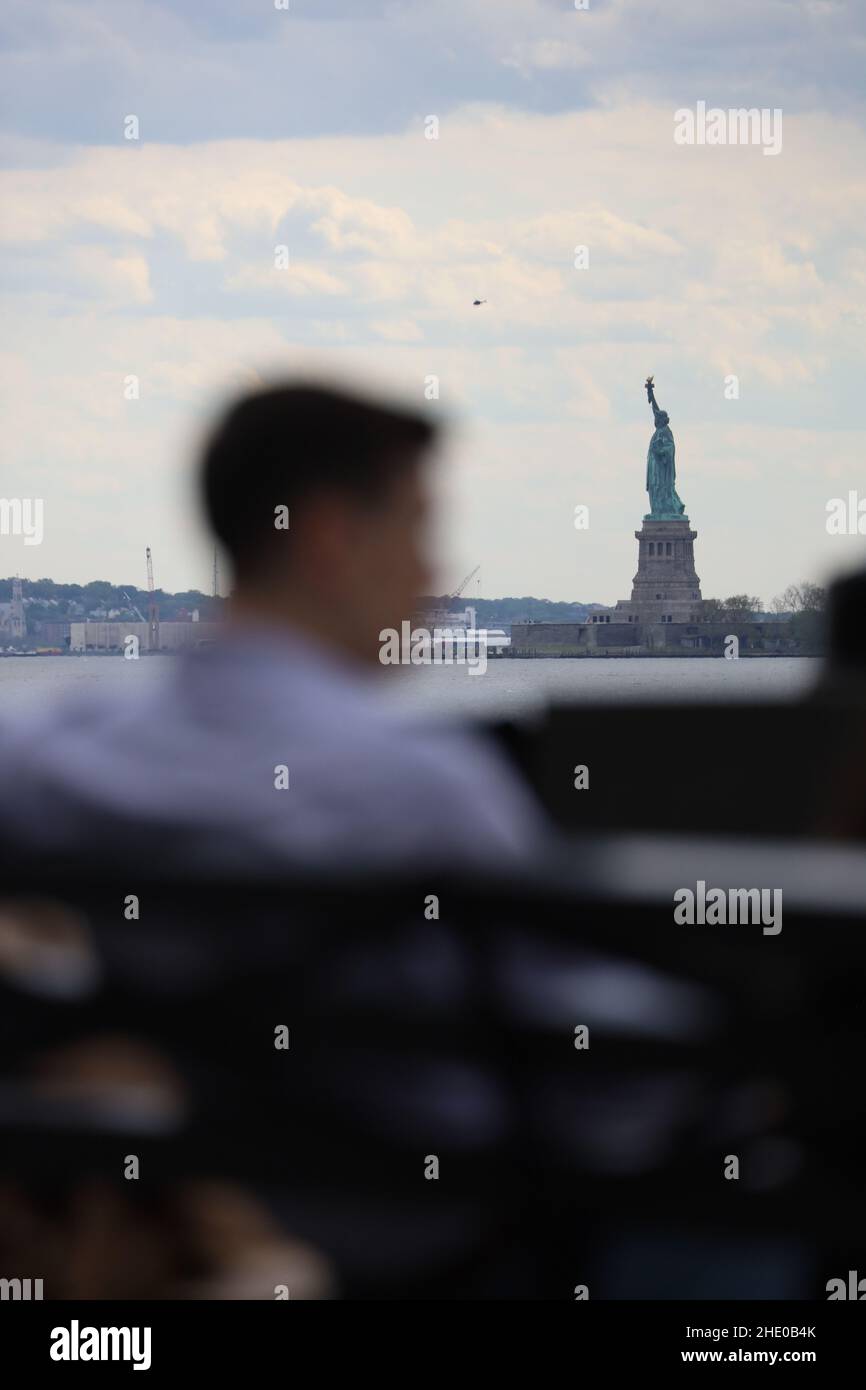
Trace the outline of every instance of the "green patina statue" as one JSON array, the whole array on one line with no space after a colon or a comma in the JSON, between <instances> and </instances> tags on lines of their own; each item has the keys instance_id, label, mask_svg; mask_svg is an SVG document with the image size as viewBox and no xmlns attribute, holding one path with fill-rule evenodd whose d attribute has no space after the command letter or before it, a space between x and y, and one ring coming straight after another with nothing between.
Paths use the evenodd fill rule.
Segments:
<instances>
[{"instance_id":1,"label":"green patina statue","mask_svg":"<svg viewBox=\"0 0 866 1390\"><path fill-rule=\"evenodd\" d=\"M685 508L676 491L675 446L667 412L659 409L655 400L653 379L650 375L645 384L649 403L653 409L655 429L648 449L646 486L649 496L651 509L645 520L665 520L680 519L684 518Z\"/></svg>"}]
</instances>

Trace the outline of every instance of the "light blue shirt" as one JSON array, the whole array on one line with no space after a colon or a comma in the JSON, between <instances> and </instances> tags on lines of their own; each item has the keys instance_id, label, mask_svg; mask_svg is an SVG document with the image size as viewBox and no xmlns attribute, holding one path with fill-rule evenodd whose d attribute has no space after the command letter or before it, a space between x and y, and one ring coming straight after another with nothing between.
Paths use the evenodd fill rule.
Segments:
<instances>
[{"instance_id":1,"label":"light blue shirt","mask_svg":"<svg viewBox=\"0 0 866 1390\"><path fill-rule=\"evenodd\" d=\"M220 868L230 872L285 867L388 867L429 863L505 867L530 859L545 833L540 810L492 744L468 733L409 720L384 700L378 684L336 653L288 630L238 627L214 647L179 659L166 684L139 694L70 704L0 729L0 827L7 844L41 852L79 853L96 867L110 856L167 867Z\"/></svg>"}]
</instances>

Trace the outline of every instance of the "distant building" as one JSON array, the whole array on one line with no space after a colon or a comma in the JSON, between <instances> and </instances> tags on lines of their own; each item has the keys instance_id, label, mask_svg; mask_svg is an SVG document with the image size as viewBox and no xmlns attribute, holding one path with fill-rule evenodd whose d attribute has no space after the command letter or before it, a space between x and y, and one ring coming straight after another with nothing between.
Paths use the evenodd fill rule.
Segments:
<instances>
[{"instance_id":1,"label":"distant building","mask_svg":"<svg viewBox=\"0 0 866 1390\"><path fill-rule=\"evenodd\" d=\"M126 622L120 621L98 622L74 622L69 625L69 646L71 652L122 652L128 636L138 637L140 651L149 652L149 624L145 622ZM165 621L158 624L158 651L177 651L194 647L203 642L216 639L223 629L222 623Z\"/></svg>"},{"instance_id":2,"label":"distant building","mask_svg":"<svg viewBox=\"0 0 866 1390\"><path fill-rule=\"evenodd\" d=\"M22 592L22 581L16 577L13 581L12 598L10 603L0 603L0 639L13 640L20 640L24 638L26 631Z\"/></svg>"},{"instance_id":3,"label":"distant building","mask_svg":"<svg viewBox=\"0 0 866 1390\"><path fill-rule=\"evenodd\" d=\"M478 630L475 607L467 606L463 612L452 612L446 609L430 609L420 611L413 615L413 626L431 631L434 654L441 654L443 650L448 652L465 651L467 642L472 645L481 640L488 656L501 656L510 645L510 638L503 628ZM483 637L478 636L483 631Z\"/></svg>"},{"instance_id":4,"label":"distant building","mask_svg":"<svg viewBox=\"0 0 866 1390\"><path fill-rule=\"evenodd\" d=\"M771 621L716 620L691 623L681 621L661 622L643 622L632 617L624 622L615 618L616 608L608 615L597 615L588 623L532 623L512 625L511 654L515 656L599 656L690 655L721 656L725 654L727 639L732 635L738 637L740 654L797 654L801 646L792 634L790 623L775 619Z\"/></svg>"},{"instance_id":5,"label":"distant building","mask_svg":"<svg viewBox=\"0 0 866 1390\"><path fill-rule=\"evenodd\" d=\"M30 630L33 635L41 644L62 648L69 648L70 620L48 620L42 619L31 621Z\"/></svg>"}]
</instances>

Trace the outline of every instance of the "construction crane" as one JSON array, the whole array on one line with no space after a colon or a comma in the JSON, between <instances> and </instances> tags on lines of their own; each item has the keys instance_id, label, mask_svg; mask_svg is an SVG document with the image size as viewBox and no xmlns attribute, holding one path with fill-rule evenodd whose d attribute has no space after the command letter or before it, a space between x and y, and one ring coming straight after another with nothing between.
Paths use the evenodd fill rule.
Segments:
<instances>
[{"instance_id":1,"label":"construction crane","mask_svg":"<svg viewBox=\"0 0 866 1390\"><path fill-rule=\"evenodd\" d=\"M147 583L149 599L148 606L148 649L152 651L158 651L160 638L159 629L159 609L155 599L152 553L149 545L146 550Z\"/></svg>"},{"instance_id":2,"label":"construction crane","mask_svg":"<svg viewBox=\"0 0 866 1390\"><path fill-rule=\"evenodd\" d=\"M452 600L459 598L475 575L479 573L481 566L479 564L465 577L455 591L449 595L449 599Z\"/></svg>"},{"instance_id":3,"label":"construction crane","mask_svg":"<svg viewBox=\"0 0 866 1390\"><path fill-rule=\"evenodd\" d=\"M136 616L140 622L145 623L146 619L137 606L135 605L127 591L121 591L128 602L131 610Z\"/></svg>"}]
</instances>

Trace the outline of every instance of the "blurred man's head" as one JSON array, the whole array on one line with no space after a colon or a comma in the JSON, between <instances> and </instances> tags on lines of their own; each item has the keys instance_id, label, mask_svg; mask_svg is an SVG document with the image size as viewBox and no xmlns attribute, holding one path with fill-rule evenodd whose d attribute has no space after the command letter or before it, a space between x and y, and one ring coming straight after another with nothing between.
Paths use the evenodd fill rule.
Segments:
<instances>
[{"instance_id":1,"label":"blurred man's head","mask_svg":"<svg viewBox=\"0 0 866 1390\"><path fill-rule=\"evenodd\" d=\"M429 581L423 548L427 506L422 465L436 432L423 417L323 387L287 384L248 397L236 404L218 426L204 453L202 480L206 509L213 529L234 564L236 611L242 616L297 623L352 654L374 659L379 649L379 632L408 618Z\"/></svg>"}]
</instances>

